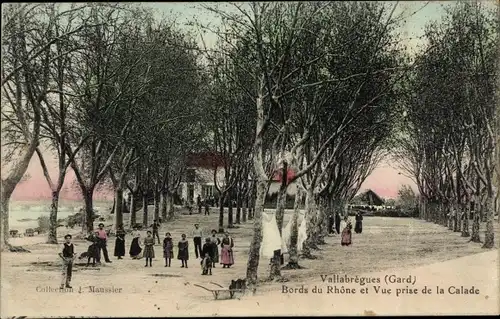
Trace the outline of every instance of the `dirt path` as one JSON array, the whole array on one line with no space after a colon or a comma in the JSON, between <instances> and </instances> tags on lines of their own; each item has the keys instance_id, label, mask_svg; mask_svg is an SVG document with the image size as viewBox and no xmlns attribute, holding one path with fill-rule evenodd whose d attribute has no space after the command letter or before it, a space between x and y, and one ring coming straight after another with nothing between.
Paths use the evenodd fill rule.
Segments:
<instances>
[{"instance_id":1,"label":"dirt path","mask_svg":"<svg viewBox=\"0 0 500 319\"><path fill-rule=\"evenodd\" d=\"M363 234L353 236L354 245L345 249L340 247L337 236L327 238L327 245L322 246L322 251L315 252L319 260L301 260L304 270L282 272L290 281L284 284L291 288L309 288L308 294L284 294L280 283L261 285L256 296L247 296L239 300L226 300L214 301L211 294L192 284L210 285L210 280L225 285L232 279L244 278L251 231L251 222L230 231L236 242L235 251L236 264L230 269L215 268L213 276L201 276L200 268L191 249L189 269L181 269L178 260L172 260L172 268L164 268L160 247L156 248L156 257L151 268L144 268L144 261L127 258L96 269L76 266L72 292L46 292L52 288L58 288L60 281L60 268L57 256L59 246L43 244L44 237L18 238L14 244L24 244L33 252L29 254L2 253L2 290L1 307L2 317L15 315L36 316L137 316L288 315L316 315L365 314L470 313L498 313L498 251L483 252L479 244L469 243L457 233L451 233L439 226L417 220L381 218L366 218ZM395 297L395 289L412 285L404 284L387 286L382 282L380 287L394 289L390 295L375 294L373 285L368 285L368 295L361 294L359 284L331 284L322 282L320 275L353 275L383 278L385 275L416 276L417 295ZM176 240L182 232L188 232L193 223L199 222L202 228L211 229L217 224L217 215L208 216L183 216L162 227L162 233L169 231ZM480 295L448 295L447 288L452 285L469 287L473 285L480 290ZM349 295L327 293L327 286L342 287L356 289L358 293ZM265 278L268 272L268 260L260 259L259 278ZM90 286L122 289L113 293L90 292ZM78 252L86 250L87 242L74 241ZM434 294L429 296L420 294L426 284ZM314 294L311 290L316 285L323 288L323 294ZM436 295L436 284L444 289L446 294ZM109 250L112 255L114 239L110 242Z\"/></svg>"}]
</instances>

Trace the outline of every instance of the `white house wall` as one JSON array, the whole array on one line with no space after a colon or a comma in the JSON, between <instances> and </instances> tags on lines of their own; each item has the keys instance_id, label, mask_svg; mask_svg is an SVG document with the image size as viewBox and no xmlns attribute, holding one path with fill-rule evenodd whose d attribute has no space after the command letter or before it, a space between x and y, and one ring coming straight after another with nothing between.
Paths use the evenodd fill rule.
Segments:
<instances>
[{"instance_id":1,"label":"white house wall","mask_svg":"<svg viewBox=\"0 0 500 319\"><path fill-rule=\"evenodd\" d=\"M279 182L272 182L269 188L268 195L278 193L281 183ZM297 191L297 187L296 183L293 183L289 185L287 189L287 195L293 196L295 195Z\"/></svg>"},{"instance_id":2,"label":"white house wall","mask_svg":"<svg viewBox=\"0 0 500 319\"><path fill-rule=\"evenodd\" d=\"M210 186L214 186L214 169L199 168L195 168L195 174L194 193L193 200L195 201L198 195L202 196L202 186L205 185ZM225 170L222 168L217 168L217 180L218 186L224 187L225 183ZM185 182L181 183L179 191L182 198L187 199L188 193L188 183ZM281 183L276 181L271 183L269 190L268 195L271 195L277 193L281 184ZM288 186L287 193L290 197L296 195L297 187L296 183L293 183ZM214 194L217 192L214 188Z\"/></svg>"}]
</instances>

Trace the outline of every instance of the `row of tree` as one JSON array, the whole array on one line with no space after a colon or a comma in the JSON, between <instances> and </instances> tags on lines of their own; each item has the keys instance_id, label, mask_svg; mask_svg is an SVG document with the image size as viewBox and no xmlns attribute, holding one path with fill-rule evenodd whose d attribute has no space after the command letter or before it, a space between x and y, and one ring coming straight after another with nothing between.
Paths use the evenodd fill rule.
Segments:
<instances>
[{"instance_id":1,"label":"row of tree","mask_svg":"<svg viewBox=\"0 0 500 319\"><path fill-rule=\"evenodd\" d=\"M484 247L492 248L494 244L493 222L498 203L498 184L495 189L494 175L499 176L498 156L495 160L495 149L498 150L498 98L494 93L498 92L499 38L500 14L478 2L458 4L448 8L442 22L429 25L426 30L428 53L422 57L422 63L410 75L407 84L404 118L395 140L395 153L403 168L416 182L420 195L420 218L446 226L475 242L481 242L479 233L481 216L485 216L486 228ZM469 233L469 219L470 209L473 215L472 234Z\"/></svg>"},{"instance_id":2,"label":"row of tree","mask_svg":"<svg viewBox=\"0 0 500 319\"><path fill-rule=\"evenodd\" d=\"M315 258L312 251L325 242L327 215L334 210L342 211L386 152L392 149L415 177L428 209L422 209L422 218L443 222L442 209L463 203L467 191L491 202L493 157L488 155L494 148L493 96L496 29L486 13L473 5L458 5L443 24L428 27L429 46L416 57L410 56L398 33L406 13L396 14L397 5L371 2L266 2L204 7L222 21L216 28L193 21L195 34L179 29L175 21L155 19L152 12L135 5L89 4L11 4L4 11L2 86L2 156L9 174L2 174L1 201L3 247L8 245L8 200L36 152L53 195L49 242L56 243L58 197L69 167L74 171L85 205L85 231L93 228L93 196L97 186L108 181L115 193L115 225L123 224L123 192L127 189L132 193L130 207L131 224L148 222L148 197L153 193L155 219L161 216L166 220L174 215L173 196L185 176L188 156L201 151L215 153L223 165L214 163L214 179L220 202L219 231L224 231L224 203L236 202L236 222L229 204L227 227L253 217L253 234L247 269L247 285L256 286L265 196L275 175L282 176L275 209L278 230L282 231L287 191L293 183L297 185L287 268L299 268L298 229L299 211L304 208L308 236L301 253L304 258ZM44 147L57 156L58 178L50 176ZM280 250L276 251L269 278L280 279ZM136 221L137 198L142 198L143 221ZM204 46L207 32L217 37L213 47ZM486 240L493 239L492 223L488 223ZM458 73L464 82L455 80Z\"/></svg>"},{"instance_id":3,"label":"row of tree","mask_svg":"<svg viewBox=\"0 0 500 319\"><path fill-rule=\"evenodd\" d=\"M192 38L177 29L173 21L153 19L153 12L132 5L92 4L12 4L4 10L4 30L2 46L2 151L4 166L2 180L2 235L4 244L8 245L8 205L10 196L26 170L32 156L36 153L52 193L50 220L49 243L56 243L57 213L59 196L69 167L73 170L85 204L84 230L93 228L93 195L100 183L109 180L114 190L116 203L121 203L124 190L128 188L133 194L153 192L155 200L155 217L159 216L161 199L161 214L166 218L168 212L173 213L172 193L178 185L183 171L179 166L187 155L204 142L201 128L203 86L204 75L200 70L197 51L189 49L195 45ZM58 171L53 177L45 157L55 154ZM122 205L115 206L115 225L123 224ZM131 206L133 224L137 204L133 202ZM147 221L147 199L144 208Z\"/></svg>"},{"instance_id":4,"label":"row of tree","mask_svg":"<svg viewBox=\"0 0 500 319\"><path fill-rule=\"evenodd\" d=\"M206 8L224 21L218 29L199 25L200 31L209 30L218 37L215 48L206 50L207 61L215 69L213 85L217 103L224 101L229 113L236 115L235 133L226 135L224 151L233 158L230 164L236 180L240 166L250 164L245 160L249 154L253 161L250 173L255 189L254 231L247 268L247 284L256 285L262 232L262 214L269 183L277 173L281 177L275 212L279 230L282 230L287 191L294 182L297 186L290 244L290 261L286 268L299 268L298 242L298 223L299 211L305 201L307 228L307 239L302 250L304 257L315 258L310 251L318 248L327 232L326 223L328 212L337 209L344 213L344 207L355 195L363 182L383 156L401 109L398 98L401 87L398 83L412 67L396 30L403 17L395 15L395 6L387 6L375 3L339 3L312 2L308 3L269 3L233 4L228 10L212 6ZM280 279L280 251L276 250L269 278ZM238 140L245 138L246 142L239 147ZM288 173L290 169L295 172L291 178ZM222 116L229 122L233 118Z\"/></svg>"}]
</instances>

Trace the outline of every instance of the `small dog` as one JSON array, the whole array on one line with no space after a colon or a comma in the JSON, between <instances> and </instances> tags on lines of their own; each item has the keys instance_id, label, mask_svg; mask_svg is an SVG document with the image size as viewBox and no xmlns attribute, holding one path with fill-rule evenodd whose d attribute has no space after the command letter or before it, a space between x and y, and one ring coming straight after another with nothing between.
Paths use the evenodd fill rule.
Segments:
<instances>
[{"instance_id":1,"label":"small dog","mask_svg":"<svg viewBox=\"0 0 500 319\"><path fill-rule=\"evenodd\" d=\"M246 288L246 280L244 279L238 279L236 280L231 280L231 283L229 287L230 290L235 289L241 289L245 290Z\"/></svg>"},{"instance_id":2,"label":"small dog","mask_svg":"<svg viewBox=\"0 0 500 319\"><path fill-rule=\"evenodd\" d=\"M213 265L212 261L210 257L207 253L200 263L202 268L202 275L212 275L212 265Z\"/></svg>"}]
</instances>

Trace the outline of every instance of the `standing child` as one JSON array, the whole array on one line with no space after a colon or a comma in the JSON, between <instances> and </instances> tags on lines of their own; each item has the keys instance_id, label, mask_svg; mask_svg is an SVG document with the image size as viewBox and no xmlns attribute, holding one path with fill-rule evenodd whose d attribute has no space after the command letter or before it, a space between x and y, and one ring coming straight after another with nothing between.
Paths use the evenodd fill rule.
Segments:
<instances>
[{"instance_id":1,"label":"standing child","mask_svg":"<svg viewBox=\"0 0 500 319\"><path fill-rule=\"evenodd\" d=\"M160 244L159 229L161 225L160 224L157 220L154 220L154 222L151 226L153 231L152 236L153 234L153 239L156 238L157 238L158 244Z\"/></svg>"},{"instance_id":2,"label":"standing child","mask_svg":"<svg viewBox=\"0 0 500 319\"><path fill-rule=\"evenodd\" d=\"M65 243L64 243L62 252L58 254L63 259L62 270L62 274L61 289L68 288L72 288L70 284L72 276L72 268L74 259L76 255L74 250L74 246L71 242L72 236L68 233L65 237Z\"/></svg>"},{"instance_id":3,"label":"standing child","mask_svg":"<svg viewBox=\"0 0 500 319\"><path fill-rule=\"evenodd\" d=\"M173 242L170 233L166 233L165 238L163 242L163 246L165 262L165 267L170 267L171 265L171 259L173 255Z\"/></svg>"},{"instance_id":4,"label":"standing child","mask_svg":"<svg viewBox=\"0 0 500 319\"><path fill-rule=\"evenodd\" d=\"M146 263L145 267L149 266L147 265L149 260L149 265L151 268L152 266L152 259L155 258L154 247L154 245L155 241L151 231L147 231L147 236L144 240L144 256L146 259Z\"/></svg>"},{"instance_id":5,"label":"standing child","mask_svg":"<svg viewBox=\"0 0 500 319\"><path fill-rule=\"evenodd\" d=\"M209 237L205 239L205 243L203 246L202 250L202 254L203 258L201 263L203 270L202 276L203 275L207 275L208 273L212 274L211 271L214 262L212 257L213 253L213 244L211 241L211 237L210 239Z\"/></svg>"},{"instance_id":6,"label":"standing child","mask_svg":"<svg viewBox=\"0 0 500 319\"><path fill-rule=\"evenodd\" d=\"M188 268L188 264L187 262L189 258L188 243L186 239L186 235L182 233L181 238L181 239L178 243L178 259L181 260L182 264L181 268Z\"/></svg>"},{"instance_id":7,"label":"standing child","mask_svg":"<svg viewBox=\"0 0 500 319\"><path fill-rule=\"evenodd\" d=\"M204 257L201 262L202 271L202 275L212 275L212 261L210 257L208 252L207 251L204 255Z\"/></svg>"}]
</instances>

